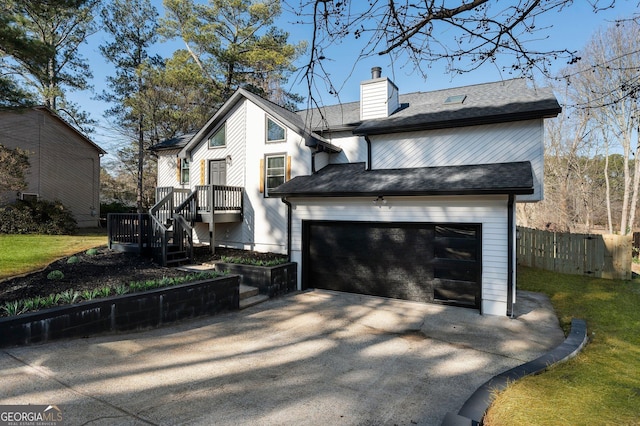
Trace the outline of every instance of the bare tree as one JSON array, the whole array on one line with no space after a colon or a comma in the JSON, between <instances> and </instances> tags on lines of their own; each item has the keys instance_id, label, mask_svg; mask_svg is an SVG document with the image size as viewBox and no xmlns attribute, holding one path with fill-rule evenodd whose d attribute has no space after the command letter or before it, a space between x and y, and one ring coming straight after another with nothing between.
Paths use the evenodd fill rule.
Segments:
<instances>
[{"instance_id":1,"label":"bare tree","mask_svg":"<svg viewBox=\"0 0 640 426\"><path fill-rule=\"evenodd\" d=\"M623 183L622 200L618 214L619 232L625 235L633 230L640 185L640 161L634 161L640 154L640 144L638 139L640 80L640 47L637 42L640 37L640 24L632 19L611 25L606 31L597 32L585 48L581 62L564 70L562 77L572 90L568 105L575 113L589 118L589 128L598 138L601 146L605 152L618 151L622 152L622 165ZM609 163L605 161L603 173L607 180L611 177ZM605 197L609 210L611 208L612 194L610 186ZM609 219L608 227L612 230L615 219Z\"/></svg>"},{"instance_id":2,"label":"bare tree","mask_svg":"<svg viewBox=\"0 0 640 426\"><path fill-rule=\"evenodd\" d=\"M310 93L316 88L318 77L327 84L330 93L338 93L323 65L323 61L328 58L330 48L349 38L362 40L362 48L355 60L376 55L389 55L395 60L406 57L418 72L425 74L425 70L437 61L445 61L450 73L462 73L472 71L487 63L491 63L505 72L529 75L537 68L546 74L553 61L561 59L573 64L580 59L576 52L565 49L538 50L536 41L544 37L546 28L540 24L540 16L560 11L573 5L573 0L521 0L506 2L492 0L424 1L397 0L341 1L319 0L287 0L288 8L298 15L300 22L313 25L309 59L302 71ZM595 12L615 6L615 0L587 0Z\"/></svg>"}]
</instances>

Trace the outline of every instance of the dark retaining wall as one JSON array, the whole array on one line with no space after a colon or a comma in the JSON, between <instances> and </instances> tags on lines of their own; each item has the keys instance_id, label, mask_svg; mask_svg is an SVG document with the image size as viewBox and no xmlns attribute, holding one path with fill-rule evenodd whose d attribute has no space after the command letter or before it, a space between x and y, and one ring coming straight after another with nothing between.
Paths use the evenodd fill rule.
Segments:
<instances>
[{"instance_id":1,"label":"dark retaining wall","mask_svg":"<svg viewBox=\"0 0 640 426\"><path fill-rule=\"evenodd\" d=\"M146 328L203 315L210 315L227 310L237 310L239 306L239 275L224 277L118 296L97 299L72 305L62 306L6 318L0 318L0 347L34 343L73 337L84 337L105 332L125 331Z\"/></svg>"},{"instance_id":2,"label":"dark retaining wall","mask_svg":"<svg viewBox=\"0 0 640 426\"><path fill-rule=\"evenodd\" d=\"M257 287L260 293L272 297L283 295L297 290L297 263L288 263L276 266L269 267L226 263L216 263L214 268L218 271L225 271L231 274L236 274L241 276L241 283L250 286Z\"/></svg>"}]
</instances>

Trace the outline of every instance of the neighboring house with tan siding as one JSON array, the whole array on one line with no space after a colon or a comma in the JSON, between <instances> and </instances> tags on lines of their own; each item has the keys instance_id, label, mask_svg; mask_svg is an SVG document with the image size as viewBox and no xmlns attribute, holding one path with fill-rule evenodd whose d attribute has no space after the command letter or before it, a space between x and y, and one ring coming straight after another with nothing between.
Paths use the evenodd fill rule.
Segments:
<instances>
[{"instance_id":1,"label":"neighboring house with tan siding","mask_svg":"<svg viewBox=\"0 0 640 426\"><path fill-rule=\"evenodd\" d=\"M0 144L12 149L19 148L28 153L30 166L27 175L27 188L20 193L0 193L0 202L12 202L18 199L34 198L60 202L71 211L79 227L94 227L99 225L100 203L100 159L106 152L50 109L44 106L30 108L0 111Z\"/></svg>"},{"instance_id":2,"label":"neighboring house with tan siding","mask_svg":"<svg viewBox=\"0 0 640 426\"><path fill-rule=\"evenodd\" d=\"M397 86L374 68L371 78L360 83L360 101L292 113L240 88L198 133L157 145L159 205L171 206L164 218L182 216L192 224L196 242L221 246L285 253L298 265L298 289L318 288L471 307L487 314L507 315L513 312L516 292L515 202L535 202L543 199L544 121L562 111L552 91L518 79L435 91L400 94ZM242 190L242 203L226 204L232 193L225 185Z\"/></svg>"}]
</instances>

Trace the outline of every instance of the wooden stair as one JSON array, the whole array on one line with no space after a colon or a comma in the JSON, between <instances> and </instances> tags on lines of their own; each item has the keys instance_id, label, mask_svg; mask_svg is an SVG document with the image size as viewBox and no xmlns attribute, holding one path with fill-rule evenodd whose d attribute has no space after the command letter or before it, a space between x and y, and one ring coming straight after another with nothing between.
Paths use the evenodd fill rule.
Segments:
<instances>
[{"instance_id":1,"label":"wooden stair","mask_svg":"<svg viewBox=\"0 0 640 426\"><path fill-rule=\"evenodd\" d=\"M239 289L239 309L242 310L261 303L269 299L269 296L259 294L259 289L256 287L240 284ZM185 265L177 267L177 269L188 272L196 272L209 270L213 269L211 267L202 265Z\"/></svg>"},{"instance_id":2,"label":"wooden stair","mask_svg":"<svg viewBox=\"0 0 640 426\"><path fill-rule=\"evenodd\" d=\"M245 309L249 307L254 306L265 301L270 298L266 295L259 295L259 289L255 287L240 284L240 297L239 308L240 310Z\"/></svg>"}]
</instances>

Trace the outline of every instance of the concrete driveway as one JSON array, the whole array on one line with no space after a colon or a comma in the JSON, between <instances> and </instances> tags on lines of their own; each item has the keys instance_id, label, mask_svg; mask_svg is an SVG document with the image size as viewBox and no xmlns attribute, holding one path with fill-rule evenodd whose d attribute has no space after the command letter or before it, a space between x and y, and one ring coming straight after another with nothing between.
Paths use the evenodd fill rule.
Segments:
<instances>
[{"instance_id":1,"label":"concrete driveway","mask_svg":"<svg viewBox=\"0 0 640 426\"><path fill-rule=\"evenodd\" d=\"M96 337L0 350L0 404L56 404L62 411L67 425L193 424L198 425L377 425L439 425L448 411L456 412L476 388L498 373L531 360L560 344L564 338L547 298L533 293L519 293L518 318L482 316L472 310L326 291L310 291L276 299L248 309L143 332Z\"/></svg>"}]
</instances>

